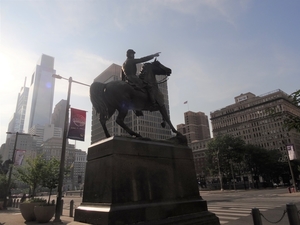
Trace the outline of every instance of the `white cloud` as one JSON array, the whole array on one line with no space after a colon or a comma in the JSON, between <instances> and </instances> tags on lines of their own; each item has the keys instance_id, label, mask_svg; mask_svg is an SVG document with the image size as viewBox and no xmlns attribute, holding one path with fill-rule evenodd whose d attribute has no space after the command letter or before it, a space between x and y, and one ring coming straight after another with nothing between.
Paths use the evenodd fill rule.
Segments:
<instances>
[{"instance_id":1,"label":"white cloud","mask_svg":"<svg viewBox=\"0 0 300 225\"><path fill-rule=\"evenodd\" d=\"M98 55L91 53L85 51L81 49L78 49L71 52L68 55L61 57L58 56L56 59L56 63L55 67L57 71L57 73L64 77L72 77L73 79L83 83L90 84L92 83L94 78L97 76L109 66L113 63L113 62L106 59Z\"/></svg>"},{"instance_id":2,"label":"white cloud","mask_svg":"<svg viewBox=\"0 0 300 225\"><path fill-rule=\"evenodd\" d=\"M198 19L196 20L207 21L209 17L209 19L220 17L224 19L229 23L234 25L235 23L236 17L248 9L250 4L250 0L187 0L157 0L156 3L164 6L181 14L191 15Z\"/></svg>"}]
</instances>

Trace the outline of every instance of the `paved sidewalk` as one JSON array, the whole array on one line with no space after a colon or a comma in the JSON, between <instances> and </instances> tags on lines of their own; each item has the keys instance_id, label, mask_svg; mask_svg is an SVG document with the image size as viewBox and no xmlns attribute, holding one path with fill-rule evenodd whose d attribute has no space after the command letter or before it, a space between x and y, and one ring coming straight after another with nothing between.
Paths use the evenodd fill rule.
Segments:
<instances>
[{"instance_id":1,"label":"paved sidewalk","mask_svg":"<svg viewBox=\"0 0 300 225\"><path fill-rule=\"evenodd\" d=\"M13 208L9 207L8 210L0 210L0 225L4 225L2 224L9 225L25 225L25 224L29 225L38 224L42 224L35 221L26 222L22 216L20 210L17 208ZM44 224L68 224L75 220L74 219L74 218L67 216L66 217L67 214L63 215L60 218L62 222L58 223L59 222L53 222L54 218L54 216L51 221L47 223L41 223Z\"/></svg>"}]
</instances>

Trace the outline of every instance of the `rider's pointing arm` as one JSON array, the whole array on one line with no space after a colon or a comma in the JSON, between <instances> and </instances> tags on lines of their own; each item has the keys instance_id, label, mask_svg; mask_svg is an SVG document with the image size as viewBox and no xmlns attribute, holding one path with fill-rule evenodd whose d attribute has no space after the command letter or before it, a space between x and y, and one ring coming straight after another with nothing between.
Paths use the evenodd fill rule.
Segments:
<instances>
[{"instance_id":1,"label":"rider's pointing arm","mask_svg":"<svg viewBox=\"0 0 300 225\"><path fill-rule=\"evenodd\" d=\"M160 52L147 56L141 58L135 59L134 60L135 63L140 63L148 61L154 58L159 56Z\"/></svg>"}]
</instances>

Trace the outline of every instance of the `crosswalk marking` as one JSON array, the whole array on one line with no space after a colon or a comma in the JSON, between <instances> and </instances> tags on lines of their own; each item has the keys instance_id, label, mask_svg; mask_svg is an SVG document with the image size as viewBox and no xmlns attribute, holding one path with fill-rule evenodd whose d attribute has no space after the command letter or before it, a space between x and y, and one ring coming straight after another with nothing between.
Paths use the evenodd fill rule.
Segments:
<instances>
[{"instance_id":1,"label":"crosswalk marking","mask_svg":"<svg viewBox=\"0 0 300 225\"><path fill-rule=\"evenodd\" d=\"M240 213L226 212L221 212L219 210L217 214L220 215L225 215L240 216L246 216L250 215L250 213L244 214L246 213Z\"/></svg>"},{"instance_id":2,"label":"crosswalk marking","mask_svg":"<svg viewBox=\"0 0 300 225\"><path fill-rule=\"evenodd\" d=\"M266 211L271 208L269 207L265 207L263 208L263 207L258 209L261 211ZM244 210L247 211L245 210L249 211L250 209L250 211L254 208L256 207L245 207ZM230 208L228 209L237 210L237 209L240 210L240 208L239 208Z\"/></svg>"},{"instance_id":3,"label":"crosswalk marking","mask_svg":"<svg viewBox=\"0 0 300 225\"><path fill-rule=\"evenodd\" d=\"M226 219L233 220L239 219L239 217L235 217L225 216L221 216L222 219ZM220 217L219 216L219 218L220 218Z\"/></svg>"},{"instance_id":4,"label":"crosswalk marking","mask_svg":"<svg viewBox=\"0 0 300 225\"><path fill-rule=\"evenodd\" d=\"M249 210L234 210L235 213L249 213ZM228 209L218 209L218 212L228 212ZM211 208L209 207L209 209L213 209Z\"/></svg>"},{"instance_id":5,"label":"crosswalk marking","mask_svg":"<svg viewBox=\"0 0 300 225\"><path fill-rule=\"evenodd\" d=\"M271 204L269 205L263 203L260 205L255 204L255 203L251 204L247 203L243 204L244 203L224 202L211 202L213 203L208 203L208 210L211 212L216 214L220 221L220 224L226 224L230 222L231 221L236 220L242 217L250 216L251 214L251 210L254 208L259 208L261 212L262 211L265 211L278 207L278 205L276 206Z\"/></svg>"}]
</instances>

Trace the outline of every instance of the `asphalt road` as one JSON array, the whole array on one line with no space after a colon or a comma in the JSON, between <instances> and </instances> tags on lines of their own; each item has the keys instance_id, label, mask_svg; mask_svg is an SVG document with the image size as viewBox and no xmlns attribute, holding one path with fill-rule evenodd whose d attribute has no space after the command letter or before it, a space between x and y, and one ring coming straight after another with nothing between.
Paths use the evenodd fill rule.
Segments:
<instances>
[{"instance_id":1,"label":"asphalt road","mask_svg":"<svg viewBox=\"0 0 300 225\"><path fill-rule=\"evenodd\" d=\"M207 201L209 211L214 212L219 217L221 224L232 225L252 225L254 224L251 212L254 207L260 210L262 223L264 225L272 224L283 225L288 225L289 223L287 214L285 212L287 204L295 204L298 209L300 209L300 192L294 193L289 193L287 188L277 188L273 189L269 189L229 191L201 191L200 193L203 199Z\"/></svg>"},{"instance_id":2,"label":"asphalt road","mask_svg":"<svg viewBox=\"0 0 300 225\"><path fill-rule=\"evenodd\" d=\"M277 225L289 225L288 217L285 212L287 204L295 204L298 209L300 209L300 192L294 193L289 193L287 188L276 188L272 189L263 189L255 190L257 189L230 191L200 191L200 194L203 199L207 201L209 211L213 212L219 217L221 224L232 225L253 225L253 219L250 211L254 208L258 208L260 210L262 222L263 225L270 225L275 223ZM70 203L72 199L74 202L74 209L80 205L82 201L82 198L78 196L67 196L63 198L64 202L64 206L63 215L69 215L70 211Z\"/></svg>"}]
</instances>

